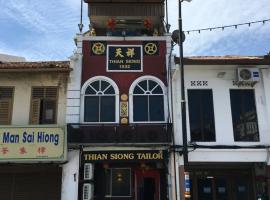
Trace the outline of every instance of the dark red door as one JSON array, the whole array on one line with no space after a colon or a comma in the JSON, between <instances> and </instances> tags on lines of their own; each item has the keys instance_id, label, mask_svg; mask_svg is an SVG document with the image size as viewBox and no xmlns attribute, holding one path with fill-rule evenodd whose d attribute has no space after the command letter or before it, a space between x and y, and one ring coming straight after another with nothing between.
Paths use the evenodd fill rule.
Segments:
<instances>
[{"instance_id":1,"label":"dark red door","mask_svg":"<svg viewBox=\"0 0 270 200\"><path fill-rule=\"evenodd\" d=\"M135 171L135 184L136 200L159 200L160 198L160 174L158 170L149 170L145 171L137 170L139 171Z\"/></svg>"}]
</instances>

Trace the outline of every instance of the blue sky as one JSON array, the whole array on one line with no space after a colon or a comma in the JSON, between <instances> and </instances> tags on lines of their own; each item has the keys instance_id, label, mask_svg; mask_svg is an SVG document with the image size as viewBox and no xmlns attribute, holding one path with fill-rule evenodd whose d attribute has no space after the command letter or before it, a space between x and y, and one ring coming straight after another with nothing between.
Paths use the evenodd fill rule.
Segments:
<instances>
[{"instance_id":1,"label":"blue sky","mask_svg":"<svg viewBox=\"0 0 270 200\"><path fill-rule=\"evenodd\" d=\"M45 1L31 0L0 0L0 53L22 56L30 61L47 60L67 60L75 48L73 39L78 30L78 25L80 17L80 0L49 0ZM264 25L260 24L243 27L226 29L223 31L219 30L210 32L192 33L186 36L186 40L184 43L184 52L185 56L227 55L263 55L270 51L270 21ZM183 29L186 30L248 22L270 18L270 4L269 0L194 0L191 2L183 2ZM169 6L169 21L172 26L171 31L178 28L178 0L168 0ZM84 32L88 27L87 8L84 4Z\"/></svg>"}]
</instances>

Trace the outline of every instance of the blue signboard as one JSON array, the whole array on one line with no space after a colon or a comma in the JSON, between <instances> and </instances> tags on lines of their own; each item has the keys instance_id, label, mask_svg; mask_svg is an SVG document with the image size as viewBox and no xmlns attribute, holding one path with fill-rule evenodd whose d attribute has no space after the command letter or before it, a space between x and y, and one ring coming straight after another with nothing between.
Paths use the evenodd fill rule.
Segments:
<instances>
[{"instance_id":1,"label":"blue signboard","mask_svg":"<svg viewBox=\"0 0 270 200\"><path fill-rule=\"evenodd\" d=\"M142 45L108 45L107 48L107 71L114 72L127 72L131 71L132 72L137 71L141 72L143 69L143 59Z\"/></svg>"}]
</instances>

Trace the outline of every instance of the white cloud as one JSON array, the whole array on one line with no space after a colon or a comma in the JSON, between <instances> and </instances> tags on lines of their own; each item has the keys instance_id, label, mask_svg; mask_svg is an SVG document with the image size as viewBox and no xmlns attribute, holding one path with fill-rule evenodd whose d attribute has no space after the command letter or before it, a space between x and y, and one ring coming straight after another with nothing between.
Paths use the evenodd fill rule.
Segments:
<instances>
[{"instance_id":1,"label":"white cloud","mask_svg":"<svg viewBox=\"0 0 270 200\"><path fill-rule=\"evenodd\" d=\"M4 40L0 37L0 49L3 53L11 52L18 55L24 56L29 60L43 60L66 59L72 52L74 46L73 37L78 30L78 25L80 18L80 9L71 9L72 5L75 7L80 8L80 3L76 5L71 3L67 4L66 1L56 1L42 2L34 0L14 0L8 1L0 0L1 13L0 14L0 23L3 23L8 20L12 30L18 32L18 37L13 39L13 43L17 40L19 41L17 46L8 45L8 39ZM23 28L24 30L27 34L19 32ZM8 36L8 33L4 34Z\"/></svg>"},{"instance_id":2,"label":"white cloud","mask_svg":"<svg viewBox=\"0 0 270 200\"><path fill-rule=\"evenodd\" d=\"M0 36L0 51L21 56L25 56L28 60L44 60L65 59L71 55L74 47L73 38L78 30L78 24L80 20L80 0L45 1L41 2L36 0L0 0L0 5L1 9L0 16L0 23L10 27L9 31L13 30L17 32L17 38L10 38L7 29L1 29ZM182 6L183 16L183 29L186 30L217 26L253 21L270 18L270 5L269 0L261 0L257 1L251 0L193 0L191 3L183 2ZM269 49L270 39L269 33L270 31L270 21L265 26L255 25L250 28L240 26L237 30L231 29L208 32L192 33L186 36L186 40L184 44L184 51L185 55L211 55L234 54L241 54L241 49L250 47L262 54ZM172 31L178 28L178 1L174 0L168 0L170 21ZM83 16L84 31L88 30L87 4L84 3ZM263 44L264 40L268 42ZM22 26L24 30L21 31Z\"/></svg>"},{"instance_id":3,"label":"white cloud","mask_svg":"<svg viewBox=\"0 0 270 200\"><path fill-rule=\"evenodd\" d=\"M182 4L183 30L190 30L210 27L217 26L221 26L265 19L270 18L269 12L270 8L269 0L262 0L258 1L248 0L193 0L191 3L183 2ZM185 55L199 55L212 54L224 52L231 52L228 54L234 54L234 52L240 52L239 49L245 47L245 43L251 39L256 39L259 45L260 41L257 35L260 35L261 39L266 38L270 30L270 22L264 26L252 25L251 28L243 27L238 27L237 31L232 28L228 29L215 31L201 32L201 34L195 33L190 33L190 35L186 35L186 40L184 44L184 51ZM174 2L169 0L170 22L173 26L172 30L174 29L178 29L178 5ZM219 42L225 42L222 51L218 46ZM231 39L239 38L238 42L231 40Z\"/></svg>"},{"instance_id":4,"label":"white cloud","mask_svg":"<svg viewBox=\"0 0 270 200\"><path fill-rule=\"evenodd\" d=\"M23 26L24 28L33 30L33 31L45 33L56 33L65 31L65 29L72 28L79 22L80 10L73 10L71 11L69 6L68 8L66 4L61 4L61 2L54 1L46 2L42 2L34 0L12 0L10 1L0 2L1 12L8 16L15 21Z\"/></svg>"}]
</instances>

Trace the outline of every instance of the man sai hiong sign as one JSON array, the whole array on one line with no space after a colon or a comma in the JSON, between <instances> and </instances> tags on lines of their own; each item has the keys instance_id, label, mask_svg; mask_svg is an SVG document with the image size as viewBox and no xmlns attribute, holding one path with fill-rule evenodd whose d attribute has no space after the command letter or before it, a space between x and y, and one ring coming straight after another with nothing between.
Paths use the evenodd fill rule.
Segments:
<instances>
[{"instance_id":1,"label":"man sai hiong sign","mask_svg":"<svg viewBox=\"0 0 270 200\"><path fill-rule=\"evenodd\" d=\"M65 129L62 127L48 127L41 126L37 127L0 127L0 162L8 162L17 161L21 162L32 161L30 162L37 161L46 161L50 162L55 161L64 161L66 158L66 144Z\"/></svg>"}]
</instances>

